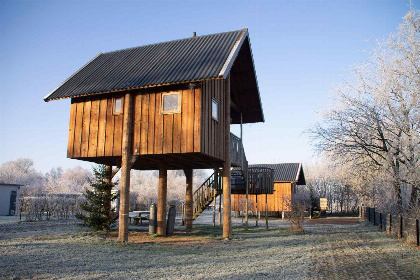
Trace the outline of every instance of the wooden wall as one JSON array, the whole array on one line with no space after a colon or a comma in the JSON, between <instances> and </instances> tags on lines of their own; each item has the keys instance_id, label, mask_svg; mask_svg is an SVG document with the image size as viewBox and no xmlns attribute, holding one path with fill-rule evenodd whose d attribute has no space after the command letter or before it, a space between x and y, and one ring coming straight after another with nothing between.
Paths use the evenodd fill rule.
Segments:
<instances>
[{"instance_id":1,"label":"wooden wall","mask_svg":"<svg viewBox=\"0 0 420 280\"><path fill-rule=\"evenodd\" d=\"M210 80L202 83L202 124L201 137L201 152L205 154L209 155L218 159L224 160L224 147L225 143L224 139L225 135L225 122L231 120L226 120L226 110L225 105L226 93L228 92L227 87L228 83L222 79ZM212 119L212 98L215 98L219 104L219 121Z\"/></svg>"},{"instance_id":2,"label":"wooden wall","mask_svg":"<svg viewBox=\"0 0 420 280\"><path fill-rule=\"evenodd\" d=\"M182 98L181 113L164 115L160 113L162 92L156 92L141 94L136 94L134 102L134 121L133 152L135 155L156 154L187 153L200 152L201 142L201 88L192 89L182 89Z\"/></svg>"},{"instance_id":3,"label":"wooden wall","mask_svg":"<svg viewBox=\"0 0 420 280\"><path fill-rule=\"evenodd\" d=\"M201 88L191 89L181 89L182 95L182 104L181 113L164 115L160 114L160 105L162 92L153 89L146 91L140 91L134 95L133 151L134 155L201 152L203 146L201 142L202 132ZM112 108L113 98L123 95L114 94L72 99L70 114L68 149L67 157L72 158L122 156L122 143L123 115L113 115ZM208 123L203 121L208 127L212 127Z\"/></svg>"},{"instance_id":4,"label":"wooden wall","mask_svg":"<svg viewBox=\"0 0 420 280\"><path fill-rule=\"evenodd\" d=\"M268 211L273 212L290 211L287 201L291 200L292 194L292 183L289 182L285 183L274 182L274 194L268 194L267 201L268 199ZM239 194L232 194L232 211L245 211L245 195ZM265 194L257 194L258 204L258 211L265 211ZM256 211L255 204L256 206L256 195L249 195L249 211Z\"/></svg>"}]
</instances>

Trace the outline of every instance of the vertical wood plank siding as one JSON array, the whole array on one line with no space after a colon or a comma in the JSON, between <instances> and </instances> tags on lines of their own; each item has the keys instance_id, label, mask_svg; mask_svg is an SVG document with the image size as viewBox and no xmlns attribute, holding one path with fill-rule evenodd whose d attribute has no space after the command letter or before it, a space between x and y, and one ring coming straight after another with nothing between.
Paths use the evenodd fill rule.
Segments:
<instances>
[{"instance_id":1,"label":"vertical wood plank siding","mask_svg":"<svg viewBox=\"0 0 420 280\"><path fill-rule=\"evenodd\" d=\"M107 99L103 99L101 100L100 101L99 116L99 120L98 127L99 125L98 132L98 142L96 154L98 157L106 155L105 154L105 139L107 115Z\"/></svg>"},{"instance_id":2,"label":"vertical wood plank siding","mask_svg":"<svg viewBox=\"0 0 420 280\"><path fill-rule=\"evenodd\" d=\"M162 115L161 110L161 104L162 92L158 92L154 89L139 92L134 95L134 105L133 116L134 120L133 135L133 155L181 153L204 153L206 148L207 154L220 158L222 152L218 150L223 148L223 135L216 132L222 131L221 121L217 122L211 119L211 101L213 96L219 100L219 109L223 107L223 93L215 93L216 89L225 89L223 81L215 81L203 84L207 90L203 90L199 87L180 90L182 98L181 113ZM122 125L123 115L113 115L113 99L116 95L96 96L73 99L71 104L67 156L71 158L98 157L122 156ZM220 110L219 117L223 114ZM211 136L211 139L203 139ZM218 140L213 143L213 139Z\"/></svg>"},{"instance_id":3,"label":"vertical wood plank siding","mask_svg":"<svg viewBox=\"0 0 420 280\"><path fill-rule=\"evenodd\" d=\"M202 116L201 123L201 140L200 144L202 153L209 155L218 159L224 160L224 140L225 130L224 125L225 121L225 95L227 91L227 84L225 80L220 79L216 80L210 80L203 83L201 95L202 102L201 105ZM212 102L213 98L217 100L218 104L218 114L219 120L217 121L212 118Z\"/></svg>"},{"instance_id":4,"label":"vertical wood plank siding","mask_svg":"<svg viewBox=\"0 0 420 280\"><path fill-rule=\"evenodd\" d=\"M76 108L77 104L72 100L70 110L69 129L68 142L67 153L67 157L72 157L73 155L73 151L75 131L76 112Z\"/></svg>"},{"instance_id":5,"label":"vertical wood plank siding","mask_svg":"<svg viewBox=\"0 0 420 280\"><path fill-rule=\"evenodd\" d=\"M268 212L273 212L290 211L289 205L292 195L292 183L284 183L274 182L274 194L268 194L267 201L268 199ZM245 195L239 194L234 194L231 196L232 200L232 211L244 211L245 207ZM258 200L258 211L265 211L265 194L260 194L257 196ZM249 211L256 211L255 204L256 199L255 195L249 195L249 199L250 203Z\"/></svg>"}]
</instances>

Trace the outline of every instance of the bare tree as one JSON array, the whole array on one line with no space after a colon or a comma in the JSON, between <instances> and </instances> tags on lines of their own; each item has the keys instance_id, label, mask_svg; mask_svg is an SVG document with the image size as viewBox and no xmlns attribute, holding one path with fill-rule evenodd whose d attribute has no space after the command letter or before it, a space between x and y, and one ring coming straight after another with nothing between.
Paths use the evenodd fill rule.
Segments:
<instances>
[{"instance_id":1,"label":"bare tree","mask_svg":"<svg viewBox=\"0 0 420 280\"><path fill-rule=\"evenodd\" d=\"M43 191L45 180L43 175L39 172L35 170L33 160L26 158L19 158L18 160L6 162L0 166L0 182L20 184L24 185L21 190L21 195L25 195L37 192Z\"/></svg>"},{"instance_id":2,"label":"bare tree","mask_svg":"<svg viewBox=\"0 0 420 280\"><path fill-rule=\"evenodd\" d=\"M403 205L402 196L402 185L410 186L411 190L410 199L411 205L415 204L419 193L420 177L420 52L420 20L418 11L411 11L406 14L397 34L391 36L373 51L371 60L364 65L353 68L354 80L345 82L337 88L333 106L324 113L322 122L316 125L310 132L317 150L339 159L343 162L350 161L356 166L372 169L372 173L385 171L390 177L396 203L401 209Z\"/></svg>"}]
</instances>

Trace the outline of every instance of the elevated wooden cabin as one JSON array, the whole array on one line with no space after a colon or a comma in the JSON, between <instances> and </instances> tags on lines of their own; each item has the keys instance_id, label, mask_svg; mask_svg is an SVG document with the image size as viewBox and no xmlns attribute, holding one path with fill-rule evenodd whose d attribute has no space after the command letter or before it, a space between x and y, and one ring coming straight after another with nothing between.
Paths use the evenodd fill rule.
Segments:
<instances>
[{"instance_id":1,"label":"elevated wooden cabin","mask_svg":"<svg viewBox=\"0 0 420 280\"><path fill-rule=\"evenodd\" d=\"M277 164L265 164L251 165L248 167L264 167L274 169L274 191L272 194L268 194L267 199L268 212L273 215L276 215L281 213L290 211L290 202L293 198L293 194L296 193L296 185L306 185L306 183L303 168L301 163L281 163ZM252 211L265 211L266 203L265 195L251 194L249 196L250 205L249 210ZM232 211L244 211L245 195L241 194L232 194Z\"/></svg>"},{"instance_id":2,"label":"elevated wooden cabin","mask_svg":"<svg viewBox=\"0 0 420 280\"><path fill-rule=\"evenodd\" d=\"M187 228L192 222L192 169L214 169L223 174L224 212L224 237L230 237L230 166L238 167L246 174L246 160L241 138L230 133L230 124L255 123L264 121L263 113L247 28L237 31L194 37L104 53L100 53L44 98L48 101L71 98L71 103L67 157L121 168L120 237L123 233L122 242L127 240L128 197L130 180L129 173L131 169L160 171L158 214L158 233L165 233L166 170L171 169L185 169L187 180Z\"/></svg>"},{"instance_id":3,"label":"elevated wooden cabin","mask_svg":"<svg viewBox=\"0 0 420 280\"><path fill-rule=\"evenodd\" d=\"M168 169L198 168L214 168L222 166L225 158L224 151L226 128L225 123L236 124L245 123L263 122L264 118L255 73L247 29L237 31L196 37L99 54L45 98L45 101L67 98L71 98L70 120L67 157L87 161L117 166L121 165L124 100L126 92L132 93L133 103L132 155L137 156L131 168L142 170L158 170L161 160L166 162ZM230 114L231 120L226 118L226 94L230 94Z\"/></svg>"}]
</instances>

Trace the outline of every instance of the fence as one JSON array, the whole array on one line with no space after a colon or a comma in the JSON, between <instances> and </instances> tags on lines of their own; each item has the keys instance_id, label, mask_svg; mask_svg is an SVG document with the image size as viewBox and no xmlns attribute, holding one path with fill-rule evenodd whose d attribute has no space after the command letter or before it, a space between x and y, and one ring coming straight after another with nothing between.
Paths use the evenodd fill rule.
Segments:
<instances>
[{"instance_id":1,"label":"fence","mask_svg":"<svg viewBox=\"0 0 420 280\"><path fill-rule=\"evenodd\" d=\"M81 212L80 206L86 199L79 194L50 194L41 196L33 197L21 197L19 204L20 219L33 220L48 220L52 218L55 219L70 219L75 217L75 215Z\"/></svg>"},{"instance_id":2,"label":"fence","mask_svg":"<svg viewBox=\"0 0 420 280\"><path fill-rule=\"evenodd\" d=\"M419 219L409 217L402 215L394 215L377 212L375 208L367 207L361 207L361 217L370 222L375 226L378 226L379 229L400 239L405 239L409 243L413 243L419 246Z\"/></svg>"}]
</instances>

